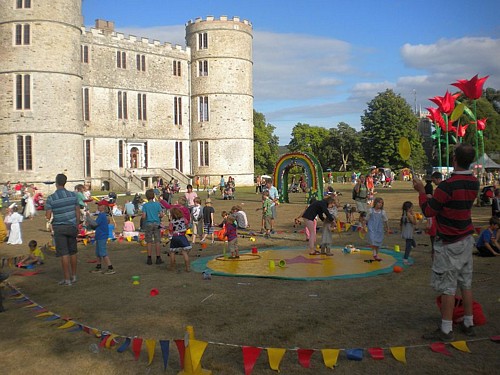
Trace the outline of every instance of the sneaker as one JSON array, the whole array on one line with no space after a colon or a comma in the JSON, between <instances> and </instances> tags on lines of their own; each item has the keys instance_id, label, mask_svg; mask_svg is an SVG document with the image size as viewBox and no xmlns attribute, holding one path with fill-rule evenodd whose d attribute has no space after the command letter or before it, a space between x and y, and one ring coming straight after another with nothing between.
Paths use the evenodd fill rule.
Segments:
<instances>
[{"instance_id":1,"label":"sneaker","mask_svg":"<svg viewBox=\"0 0 500 375\"><path fill-rule=\"evenodd\" d=\"M446 334L439 328L436 329L436 330L430 333L426 334L425 334L421 337L424 339L442 342L449 342L454 341L454 337L453 330Z\"/></svg>"},{"instance_id":2,"label":"sneaker","mask_svg":"<svg viewBox=\"0 0 500 375\"><path fill-rule=\"evenodd\" d=\"M77 282L77 277L75 274L73 277L72 275L71 282L73 284Z\"/></svg>"},{"instance_id":3,"label":"sneaker","mask_svg":"<svg viewBox=\"0 0 500 375\"><path fill-rule=\"evenodd\" d=\"M462 321L460 324L460 328L463 333L467 336L471 337L476 336L476 332L475 331L474 326L471 326L467 327Z\"/></svg>"},{"instance_id":4,"label":"sneaker","mask_svg":"<svg viewBox=\"0 0 500 375\"><path fill-rule=\"evenodd\" d=\"M113 269L108 269L104 272L102 273L106 275L111 275L116 273L117 272Z\"/></svg>"},{"instance_id":5,"label":"sneaker","mask_svg":"<svg viewBox=\"0 0 500 375\"><path fill-rule=\"evenodd\" d=\"M147 259L147 263L146 264L148 265L152 265L152 261L151 257L148 257Z\"/></svg>"},{"instance_id":6,"label":"sneaker","mask_svg":"<svg viewBox=\"0 0 500 375\"><path fill-rule=\"evenodd\" d=\"M403 260L403 264L407 266L413 265L408 261L410 260L404 259Z\"/></svg>"},{"instance_id":7,"label":"sneaker","mask_svg":"<svg viewBox=\"0 0 500 375\"><path fill-rule=\"evenodd\" d=\"M59 280L58 285L65 286L71 286L72 284L70 280L64 280L64 279L60 281Z\"/></svg>"},{"instance_id":8,"label":"sneaker","mask_svg":"<svg viewBox=\"0 0 500 375\"><path fill-rule=\"evenodd\" d=\"M159 257L157 258L156 259L155 264L160 265L158 264L162 264L165 262Z\"/></svg>"},{"instance_id":9,"label":"sneaker","mask_svg":"<svg viewBox=\"0 0 500 375\"><path fill-rule=\"evenodd\" d=\"M382 261L382 257L381 259L378 255L374 255L376 256L373 256L373 259L376 261L380 261L378 262Z\"/></svg>"}]
</instances>

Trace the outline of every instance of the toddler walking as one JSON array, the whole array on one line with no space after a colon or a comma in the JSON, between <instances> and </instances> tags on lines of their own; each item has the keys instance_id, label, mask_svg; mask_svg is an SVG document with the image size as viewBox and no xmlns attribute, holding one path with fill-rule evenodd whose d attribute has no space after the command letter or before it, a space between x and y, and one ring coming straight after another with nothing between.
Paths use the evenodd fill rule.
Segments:
<instances>
[{"instance_id":1,"label":"toddler walking","mask_svg":"<svg viewBox=\"0 0 500 375\"><path fill-rule=\"evenodd\" d=\"M229 215L227 219L224 227L226 232L228 243L228 248L231 254L230 259L239 259L238 239L237 232L237 226L236 219L233 215Z\"/></svg>"},{"instance_id":2,"label":"toddler walking","mask_svg":"<svg viewBox=\"0 0 500 375\"><path fill-rule=\"evenodd\" d=\"M416 222L416 218L413 211L413 205L411 201L407 201L403 203L402 210L402 215L400 220L400 224L401 236L405 241L405 252L403 262L406 265L412 265L409 261L409 256L411 251L413 247L417 247L414 238L414 233Z\"/></svg>"},{"instance_id":3,"label":"toddler walking","mask_svg":"<svg viewBox=\"0 0 500 375\"><path fill-rule=\"evenodd\" d=\"M360 216L360 220L365 231L368 230L369 240L370 244L373 250L373 256L374 260L379 261L383 260L379 256L379 249L384 239L384 233L389 231L387 215L383 208L384 202L382 198L376 197L373 203L373 207L368 210L366 217Z\"/></svg>"},{"instance_id":4,"label":"toddler walking","mask_svg":"<svg viewBox=\"0 0 500 375\"><path fill-rule=\"evenodd\" d=\"M109 220L108 216L109 210L107 201L103 200L97 203L99 212L97 217L95 220L96 224L95 233L95 253L98 261L95 269L90 272L95 273L99 273L103 272L104 274L109 275L115 274L115 270L114 270L107 252L107 242L109 235ZM107 269L104 273L102 269L102 264L103 260L107 266ZM86 214L88 222L92 221L88 210Z\"/></svg>"},{"instance_id":5,"label":"toddler walking","mask_svg":"<svg viewBox=\"0 0 500 375\"><path fill-rule=\"evenodd\" d=\"M169 226L169 233L171 237L170 244L170 255L169 253L170 261L170 269L173 270L175 269L175 256L176 252L180 252L184 259L186 272L190 272L190 263L188 254L192 247L187 239L185 234L187 229L186 221L182 212L179 207L172 207L170 210L170 214L171 220Z\"/></svg>"}]
</instances>

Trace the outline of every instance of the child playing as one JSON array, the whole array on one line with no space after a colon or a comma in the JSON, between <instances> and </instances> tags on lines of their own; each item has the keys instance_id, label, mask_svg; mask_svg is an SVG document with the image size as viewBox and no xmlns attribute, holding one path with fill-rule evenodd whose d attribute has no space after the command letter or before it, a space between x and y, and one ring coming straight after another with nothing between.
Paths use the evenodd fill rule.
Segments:
<instances>
[{"instance_id":1,"label":"child playing","mask_svg":"<svg viewBox=\"0 0 500 375\"><path fill-rule=\"evenodd\" d=\"M338 198L334 194L333 199L333 204L327 205L328 211L333 218L333 221L325 220L323 224L321 241L320 246L321 254L329 256L334 256L331 252L331 247L333 243L332 228L336 223L338 215L338 207L340 204Z\"/></svg>"},{"instance_id":2,"label":"child playing","mask_svg":"<svg viewBox=\"0 0 500 375\"><path fill-rule=\"evenodd\" d=\"M265 236L264 234L265 239L270 237L271 227L271 220L273 216L272 210L271 208L274 202L270 199L269 195L269 191L265 190L262 194L262 207L257 209L258 212L258 210L262 210L262 221L264 224Z\"/></svg>"},{"instance_id":3,"label":"child playing","mask_svg":"<svg viewBox=\"0 0 500 375\"><path fill-rule=\"evenodd\" d=\"M228 215L224 228L225 227L228 243L228 248L231 254L230 259L239 259L238 241L237 232L237 227L236 218L232 215Z\"/></svg>"},{"instance_id":4,"label":"child playing","mask_svg":"<svg viewBox=\"0 0 500 375\"><path fill-rule=\"evenodd\" d=\"M163 262L160 255L160 246L161 242L160 227L161 219L164 215L162 207L158 202L154 201L155 197L153 188L146 191L146 197L149 201L142 206L142 214L145 236L145 240L147 244L147 265L152 265L152 249L153 243L155 244L156 256L156 264L162 264Z\"/></svg>"},{"instance_id":5,"label":"child playing","mask_svg":"<svg viewBox=\"0 0 500 375\"><path fill-rule=\"evenodd\" d=\"M214 214L215 210L212 206L211 199L209 198L205 200L205 205L203 209L203 219L204 229L203 236L200 242L202 242L203 243L206 239L208 235L211 235L211 242L213 245L214 241Z\"/></svg>"},{"instance_id":6,"label":"child playing","mask_svg":"<svg viewBox=\"0 0 500 375\"><path fill-rule=\"evenodd\" d=\"M373 256L374 260L379 261L383 260L379 256L379 249L382 244L384 237L384 233L389 231L388 223L388 219L386 213L383 209L384 203L383 199L379 197L376 197L373 203L373 208L369 209L365 217L360 216L360 221L362 224L365 231L368 230L369 239L371 246L373 250Z\"/></svg>"},{"instance_id":7,"label":"child playing","mask_svg":"<svg viewBox=\"0 0 500 375\"><path fill-rule=\"evenodd\" d=\"M17 265L18 267L22 267L34 264L38 265L43 264L45 258L44 255L37 245L37 241L33 240L31 240L28 245L30 252L30 254L22 257Z\"/></svg>"},{"instance_id":8,"label":"child playing","mask_svg":"<svg viewBox=\"0 0 500 375\"><path fill-rule=\"evenodd\" d=\"M192 247L191 246L185 235L187 228L186 222L182 212L179 208L173 206L170 210L170 214L171 220L169 226L169 233L171 237L170 246L170 269L173 270L175 269L175 252L181 252L184 259L186 272L190 272L190 263L188 254Z\"/></svg>"},{"instance_id":9,"label":"child playing","mask_svg":"<svg viewBox=\"0 0 500 375\"><path fill-rule=\"evenodd\" d=\"M135 226L130 215L126 214L125 216L122 234L124 238L138 236L139 233L135 230Z\"/></svg>"},{"instance_id":10,"label":"child playing","mask_svg":"<svg viewBox=\"0 0 500 375\"><path fill-rule=\"evenodd\" d=\"M104 261L107 266L107 270L103 273L107 275L115 274L115 270L114 270L109 257L107 253L107 242L109 234L109 226L108 228L109 220L108 215L109 211L108 202L104 200L100 200L102 201L97 202L98 210L98 215L95 221L97 225L95 229L95 252L98 262L95 269L90 272L95 273L102 273L102 262ZM88 221L91 221L90 214L87 210L86 216L87 214Z\"/></svg>"},{"instance_id":11,"label":"child playing","mask_svg":"<svg viewBox=\"0 0 500 375\"><path fill-rule=\"evenodd\" d=\"M19 206L15 205L11 207L11 213L8 217L7 222L10 226L8 239L7 244L22 244L22 236L20 223L24 222L23 221L23 217L18 211L18 207Z\"/></svg>"},{"instance_id":12,"label":"child playing","mask_svg":"<svg viewBox=\"0 0 500 375\"><path fill-rule=\"evenodd\" d=\"M500 221L500 219L496 217L491 217L489 223L489 227L482 232L479 237L477 241L476 246L479 252L479 256L488 257L500 256L500 247L498 242L500 233L498 232Z\"/></svg>"},{"instance_id":13,"label":"child playing","mask_svg":"<svg viewBox=\"0 0 500 375\"><path fill-rule=\"evenodd\" d=\"M194 197L194 205L191 210L192 232L192 244L196 244L196 237L198 234L201 238L203 234L203 209L201 206L201 199L198 197Z\"/></svg>"},{"instance_id":14,"label":"child playing","mask_svg":"<svg viewBox=\"0 0 500 375\"><path fill-rule=\"evenodd\" d=\"M227 220L228 216L229 215L227 211L224 210L221 212L222 222L217 226L221 228L224 227L225 224Z\"/></svg>"},{"instance_id":15,"label":"child playing","mask_svg":"<svg viewBox=\"0 0 500 375\"><path fill-rule=\"evenodd\" d=\"M415 226L417 223L415 215L413 211L413 205L411 201L407 201L403 203L402 210L402 214L400 222L401 237L405 240L405 252L403 262L406 265L412 265L409 261L409 256L412 248L417 246L414 239L414 234Z\"/></svg>"}]
</instances>

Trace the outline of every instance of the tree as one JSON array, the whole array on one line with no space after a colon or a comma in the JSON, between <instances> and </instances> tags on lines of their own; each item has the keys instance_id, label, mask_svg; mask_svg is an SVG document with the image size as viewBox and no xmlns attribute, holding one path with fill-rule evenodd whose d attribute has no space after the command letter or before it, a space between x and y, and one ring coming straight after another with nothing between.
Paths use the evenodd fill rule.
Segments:
<instances>
[{"instance_id":1,"label":"tree","mask_svg":"<svg viewBox=\"0 0 500 375\"><path fill-rule=\"evenodd\" d=\"M272 133L274 133L275 127L267 123L264 115L254 110L253 112L254 134L254 163L255 173L258 175L272 173L275 163L278 158L278 137Z\"/></svg>"},{"instance_id":2,"label":"tree","mask_svg":"<svg viewBox=\"0 0 500 375\"><path fill-rule=\"evenodd\" d=\"M361 152L361 138L360 133L346 123L340 122L337 126L337 128L330 128L328 137L323 141L322 152L326 160L324 166L330 166L334 168L338 168L339 171L347 171L348 168L353 169L359 168L363 163Z\"/></svg>"},{"instance_id":3,"label":"tree","mask_svg":"<svg viewBox=\"0 0 500 375\"><path fill-rule=\"evenodd\" d=\"M370 164L382 167L390 167L396 169L409 166L407 162L403 161L398 152L398 145L401 137L408 137L411 147L411 165L416 169L421 169L424 165L426 160L424 151L422 145L421 137L417 130L418 119L413 112L411 107L400 95L396 95L392 90L388 89L386 91L377 95L372 101L368 103L368 107L361 118L362 128L362 143L364 159Z\"/></svg>"},{"instance_id":4,"label":"tree","mask_svg":"<svg viewBox=\"0 0 500 375\"><path fill-rule=\"evenodd\" d=\"M311 126L308 124L297 123L292 130L292 138L287 148L292 152L309 152L316 156L320 162L323 142L328 135L328 131L326 128L315 126Z\"/></svg>"}]
</instances>

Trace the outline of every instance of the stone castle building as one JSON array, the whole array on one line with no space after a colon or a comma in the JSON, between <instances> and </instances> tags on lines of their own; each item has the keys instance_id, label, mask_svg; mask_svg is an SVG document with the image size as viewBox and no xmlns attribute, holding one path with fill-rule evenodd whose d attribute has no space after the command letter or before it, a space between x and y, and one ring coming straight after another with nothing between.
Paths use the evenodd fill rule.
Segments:
<instances>
[{"instance_id":1,"label":"stone castle building","mask_svg":"<svg viewBox=\"0 0 500 375\"><path fill-rule=\"evenodd\" d=\"M253 150L252 25L247 20L209 17L186 22L186 47L133 36L127 36L114 30L114 22L96 20L95 28L88 29L84 27L80 0L1 0L0 5L0 152L2 159L0 182L11 181L36 182L53 181L55 174L64 172L73 183L90 182L95 189L106 183L112 189L142 190L160 176L168 182L173 177L185 185L193 175L206 176L212 185L217 185L221 175L235 177L237 185L253 184L254 155Z\"/></svg>"}]
</instances>

